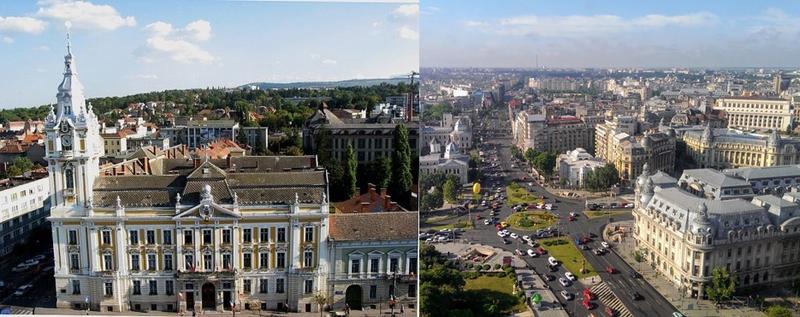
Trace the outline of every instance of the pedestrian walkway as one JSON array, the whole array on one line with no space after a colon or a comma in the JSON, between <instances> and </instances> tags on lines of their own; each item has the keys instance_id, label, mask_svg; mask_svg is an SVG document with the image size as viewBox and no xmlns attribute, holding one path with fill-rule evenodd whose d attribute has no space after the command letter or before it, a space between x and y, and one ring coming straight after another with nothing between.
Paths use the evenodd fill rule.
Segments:
<instances>
[{"instance_id":1,"label":"pedestrian walkway","mask_svg":"<svg viewBox=\"0 0 800 317\"><path fill-rule=\"evenodd\" d=\"M342 312L338 312L334 315L325 311L322 316L375 317L379 317L384 316L388 317L392 316L401 317L416 317L417 313L416 309L405 309L402 315L396 308L394 315L387 309L381 310L365 310L361 311L355 310L351 310L349 315L346 315ZM88 315L107 316L174 316L192 316L191 312L180 314L173 312L167 312L153 311L145 313L143 312L107 312L89 311ZM265 311L237 311L235 316L284 317L320 317L320 312L308 313L281 313ZM55 316L76 315L87 315L87 311L83 310L46 308L36 308L35 315ZM210 311L197 312L196 316L231 316L232 312L228 311L220 312ZM14 312L11 314L32 314L29 308L20 307L27 310L27 312Z\"/></svg>"},{"instance_id":2,"label":"pedestrian walkway","mask_svg":"<svg viewBox=\"0 0 800 317\"><path fill-rule=\"evenodd\" d=\"M29 315L33 314L32 309L26 307L12 306L0 306L0 315L6 314L17 315Z\"/></svg>"},{"instance_id":3,"label":"pedestrian walkway","mask_svg":"<svg viewBox=\"0 0 800 317\"><path fill-rule=\"evenodd\" d=\"M616 316L621 317L633 317L633 315L615 295L606 283L602 282L590 288L590 291L596 295L601 303L605 306L611 308L618 313Z\"/></svg>"},{"instance_id":4,"label":"pedestrian walkway","mask_svg":"<svg viewBox=\"0 0 800 317\"><path fill-rule=\"evenodd\" d=\"M713 316L728 317L764 317L765 314L753 308L748 307L732 308L717 308L711 301L686 297L683 293L676 289L672 283L662 277L646 262L637 262L634 257L635 247L635 242L633 237L629 236L621 239L615 246L616 252L621 258L642 275L645 280L649 284L668 301L687 317ZM605 228L612 228L616 226L627 227L632 228L634 224L632 220L609 223Z\"/></svg>"}]
</instances>

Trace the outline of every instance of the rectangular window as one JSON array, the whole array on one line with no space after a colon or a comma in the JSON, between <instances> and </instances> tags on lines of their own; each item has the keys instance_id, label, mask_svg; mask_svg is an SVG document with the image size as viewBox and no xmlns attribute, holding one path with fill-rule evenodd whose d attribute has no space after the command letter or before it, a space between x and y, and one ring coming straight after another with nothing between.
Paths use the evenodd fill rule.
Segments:
<instances>
[{"instance_id":1,"label":"rectangular window","mask_svg":"<svg viewBox=\"0 0 800 317\"><path fill-rule=\"evenodd\" d=\"M78 270L80 269L80 265L79 254L75 253L71 253L73 254L70 254L70 269L73 270Z\"/></svg>"},{"instance_id":2,"label":"rectangular window","mask_svg":"<svg viewBox=\"0 0 800 317\"><path fill-rule=\"evenodd\" d=\"M399 258L390 258L389 261L390 261L389 266L389 272L392 273L397 273L399 268Z\"/></svg>"},{"instance_id":3,"label":"rectangular window","mask_svg":"<svg viewBox=\"0 0 800 317\"><path fill-rule=\"evenodd\" d=\"M377 285L370 285L369 290L369 298L372 299L376 299L377 297Z\"/></svg>"},{"instance_id":4,"label":"rectangular window","mask_svg":"<svg viewBox=\"0 0 800 317\"><path fill-rule=\"evenodd\" d=\"M313 252L311 251L305 251L304 254L304 267L308 268L313 267Z\"/></svg>"},{"instance_id":5,"label":"rectangular window","mask_svg":"<svg viewBox=\"0 0 800 317\"><path fill-rule=\"evenodd\" d=\"M163 264L165 272L166 271L172 271L173 269L173 255L171 254L164 254Z\"/></svg>"},{"instance_id":6,"label":"rectangular window","mask_svg":"<svg viewBox=\"0 0 800 317\"><path fill-rule=\"evenodd\" d=\"M276 293L280 294L284 293L284 279L282 278L277 278L276 281Z\"/></svg>"},{"instance_id":7,"label":"rectangular window","mask_svg":"<svg viewBox=\"0 0 800 317\"><path fill-rule=\"evenodd\" d=\"M277 228L277 242L280 243L285 243L286 241L286 228Z\"/></svg>"},{"instance_id":8,"label":"rectangular window","mask_svg":"<svg viewBox=\"0 0 800 317\"><path fill-rule=\"evenodd\" d=\"M184 230L184 244L193 244L193 231L191 230Z\"/></svg>"},{"instance_id":9,"label":"rectangular window","mask_svg":"<svg viewBox=\"0 0 800 317\"><path fill-rule=\"evenodd\" d=\"M168 229L164 230L163 230L162 234L163 238L163 244L166 245L171 245L173 244L172 237L172 230Z\"/></svg>"},{"instance_id":10,"label":"rectangular window","mask_svg":"<svg viewBox=\"0 0 800 317\"><path fill-rule=\"evenodd\" d=\"M149 295L156 295L158 294L157 289L157 281L153 280L149 281Z\"/></svg>"},{"instance_id":11,"label":"rectangular window","mask_svg":"<svg viewBox=\"0 0 800 317\"><path fill-rule=\"evenodd\" d=\"M151 271L153 271L157 270L156 254L147 254L147 269Z\"/></svg>"},{"instance_id":12,"label":"rectangular window","mask_svg":"<svg viewBox=\"0 0 800 317\"><path fill-rule=\"evenodd\" d=\"M269 228L260 228L260 238L259 242L264 243L270 242L269 241Z\"/></svg>"},{"instance_id":13,"label":"rectangular window","mask_svg":"<svg viewBox=\"0 0 800 317\"><path fill-rule=\"evenodd\" d=\"M313 280L305 280L304 283L304 292L305 294L309 294L313 292Z\"/></svg>"},{"instance_id":14,"label":"rectangular window","mask_svg":"<svg viewBox=\"0 0 800 317\"><path fill-rule=\"evenodd\" d=\"M166 280L168 281L165 281L165 291L166 295L174 295L174 281L170 280Z\"/></svg>"},{"instance_id":15,"label":"rectangular window","mask_svg":"<svg viewBox=\"0 0 800 317\"><path fill-rule=\"evenodd\" d=\"M113 283L109 281L105 282L104 283L104 296L109 297L113 296Z\"/></svg>"},{"instance_id":16,"label":"rectangular window","mask_svg":"<svg viewBox=\"0 0 800 317\"><path fill-rule=\"evenodd\" d=\"M208 271L212 270L213 266L213 258L212 254L208 253L206 254L204 254L204 269Z\"/></svg>"},{"instance_id":17,"label":"rectangular window","mask_svg":"<svg viewBox=\"0 0 800 317\"><path fill-rule=\"evenodd\" d=\"M379 273L379 265L380 259L378 258L373 258L371 259L370 260L370 273Z\"/></svg>"},{"instance_id":18,"label":"rectangular window","mask_svg":"<svg viewBox=\"0 0 800 317\"><path fill-rule=\"evenodd\" d=\"M244 253L243 256L243 267L248 270L252 268L252 254L250 253Z\"/></svg>"},{"instance_id":19,"label":"rectangular window","mask_svg":"<svg viewBox=\"0 0 800 317\"><path fill-rule=\"evenodd\" d=\"M139 254L132 254L131 257L131 270L134 271L139 271L140 269L140 258Z\"/></svg>"},{"instance_id":20,"label":"rectangular window","mask_svg":"<svg viewBox=\"0 0 800 317\"><path fill-rule=\"evenodd\" d=\"M413 257L408 259L408 270L409 274L417 274L417 258L415 257Z\"/></svg>"},{"instance_id":21,"label":"rectangular window","mask_svg":"<svg viewBox=\"0 0 800 317\"><path fill-rule=\"evenodd\" d=\"M107 271L112 271L114 270L113 261L113 256L110 254L105 254L103 255L104 269Z\"/></svg>"},{"instance_id":22,"label":"rectangular window","mask_svg":"<svg viewBox=\"0 0 800 317\"><path fill-rule=\"evenodd\" d=\"M130 230L129 232L129 236L130 244L133 245L138 245L139 243L139 239L138 230Z\"/></svg>"},{"instance_id":23,"label":"rectangular window","mask_svg":"<svg viewBox=\"0 0 800 317\"><path fill-rule=\"evenodd\" d=\"M356 274L360 273L360 260L358 259L355 259L351 260L351 272L352 274Z\"/></svg>"},{"instance_id":24,"label":"rectangular window","mask_svg":"<svg viewBox=\"0 0 800 317\"><path fill-rule=\"evenodd\" d=\"M133 281L133 295L141 295L141 282L139 281Z\"/></svg>"},{"instance_id":25,"label":"rectangular window","mask_svg":"<svg viewBox=\"0 0 800 317\"><path fill-rule=\"evenodd\" d=\"M78 241L77 234L77 230L69 230L68 233L68 244L71 245L77 245L77 239Z\"/></svg>"},{"instance_id":26,"label":"rectangular window","mask_svg":"<svg viewBox=\"0 0 800 317\"><path fill-rule=\"evenodd\" d=\"M415 298L416 296L416 284L409 284L408 287L408 297Z\"/></svg>"},{"instance_id":27,"label":"rectangular window","mask_svg":"<svg viewBox=\"0 0 800 317\"><path fill-rule=\"evenodd\" d=\"M246 279L244 280L243 281L243 290L246 296L247 295L251 294L251 281L250 279Z\"/></svg>"},{"instance_id":28,"label":"rectangular window","mask_svg":"<svg viewBox=\"0 0 800 317\"><path fill-rule=\"evenodd\" d=\"M314 227L306 227L305 230L305 241L308 242L313 242L314 240Z\"/></svg>"},{"instance_id":29,"label":"rectangular window","mask_svg":"<svg viewBox=\"0 0 800 317\"><path fill-rule=\"evenodd\" d=\"M251 243L252 241L252 229L248 228L244 228L246 229L243 229L243 242L246 243Z\"/></svg>"},{"instance_id":30,"label":"rectangular window","mask_svg":"<svg viewBox=\"0 0 800 317\"><path fill-rule=\"evenodd\" d=\"M203 244L207 245L212 243L212 230L208 229L204 230L203 231Z\"/></svg>"},{"instance_id":31,"label":"rectangular window","mask_svg":"<svg viewBox=\"0 0 800 317\"><path fill-rule=\"evenodd\" d=\"M229 229L223 229L222 234L222 243L225 244L231 244L231 230Z\"/></svg>"},{"instance_id":32,"label":"rectangular window","mask_svg":"<svg viewBox=\"0 0 800 317\"><path fill-rule=\"evenodd\" d=\"M285 268L285 252L279 252L275 255L277 256L276 261L277 259L276 267L279 268Z\"/></svg>"},{"instance_id":33,"label":"rectangular window","mask_svg":"<svg viewBox=\"0 0 800 317\"><path fill-rule=\"evenodd\" d=\"M259 255L259 266L261 269L265 269L269 268L269 253L267 252L261 252Z\"/></svg>"},{"instance_id":34,"label":"rectangular window","mask_svg":"<svg viewBox=\"0 0 800 317\"><path fill-rule=\"evenodd\" d=\"M222 254L223 269L232 270L231 254L229 253L224 253L226 254Z\"/></svg>"},{"instance_id":35,"label":"rectangular window","mask_svg":"<svg viewBox=\"0 0 800 317\"><path fill-rule=\"evenodd\" d=\"M80 284L80 280L72 280L72 293L73 295L77 295L81 294Z\"/></svg>"},{"instance_id":36,"label":"rectangular window","mask_svg":"<svg viewBox=\"0 0 800 317\"><path fill-rule=\"evenodd\" d=\"M148 245L152 245L155 244L155 231L153 230L147 230L146 233L146 242Z\"/></svg>"},{"instance_id":37,"label":"rectangular window","mask_svg":"<svg viewBox=\"0 0 800 317\"><path fill-rule=\"evenodd\" d=\"M185 258L185 264L184 269L188 271L193 271L195 266L195 264L194 259L192 254L186 254L184 260Z\"/></svg>"},{"instance_id":38,"label":"rectangular window","mask_svg":"<svg viewBox=\"0 0 800 317\"><path fill-rule=\"evenodd\" d=\"M102 244L107 245L111 245L111 232L107 230L105 230L101 232L101 236Z\"/></svg>"},{"instance_id":39,"label":"rectangular window","mask_svg":"<svg viewBox=\"0 0 800 317\"><path fill-rule=\"evenodd\" d=\"M268 279L261 279L259 285L259 292L263 294L264 294L268 293Z\"/></svg>"}]
</instances>

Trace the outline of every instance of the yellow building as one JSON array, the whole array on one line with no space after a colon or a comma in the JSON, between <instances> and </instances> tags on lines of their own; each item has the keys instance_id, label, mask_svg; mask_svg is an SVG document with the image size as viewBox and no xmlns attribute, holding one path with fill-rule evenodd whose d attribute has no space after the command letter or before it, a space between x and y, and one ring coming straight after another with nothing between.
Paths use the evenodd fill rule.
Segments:
<instances>
[{"instance_id":1,"label":"yellow building","mask_svg":"<svg viewBox=\"0 0 800 317\"><path fill-rule=\"evenodd\" d=\"M775 130L786 131L792 127L795 119L795 115L792 102L790 100L775 98L756 97L752 98L742 97L734 98L722 98L717 100L714 109L725 111L728 121L728 127L733 128L767 130Z\"/></svg>"},{"instance_id":2,"label":"yellow building","mask_svg":"<svg viewBox=\"0 0 800 317\"><path fill-rule=\"evenodd\" d=\"M684 133L682 138L686 145L688 154L693 158L698 167L719 169L749 167L765 167L800 163L800 139L792 138L782 138L775 130L769 135L750 133L732 129L712 129L708 127L702 130L691 130Z\"/></svg>"}]
</instances>

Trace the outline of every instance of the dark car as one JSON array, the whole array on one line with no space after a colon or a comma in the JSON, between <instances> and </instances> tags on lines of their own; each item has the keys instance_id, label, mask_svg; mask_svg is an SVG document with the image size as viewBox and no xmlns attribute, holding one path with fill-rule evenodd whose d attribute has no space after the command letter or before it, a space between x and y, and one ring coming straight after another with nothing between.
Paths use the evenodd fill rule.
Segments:
<instances>
[{"instance_id":1,"label":"dark car","mask_svg":"<svg viewBox=\"0 0 800 317\"><path fill-rule=\"evenodd\" d=\"M510 241L506 239L502 239L504 245L505 244L511 244L511 243Z\"/></svg>"},{"instance_id":2,"label":"dark car","mask_svg":"<svg viewBox=\"0 0 800 317\"><path fill-rule=\"evenodd\" d=\"M550 271L553 272L557 272L558 270L558 266L550 265L548 265Z\"/></svg>"},{"instance_id":3,"label":"dark car","mask_svg":"<svg viewBox=\"0 0 800 317\"><path fill-rule=\"evenodd\" d=\"M545 275L546 282L547 281L553 281L557 278L553 275L549 274L547 275Z\"/></svg>"},{"instance_id":4,"label":"dark car","mask_svg":"<svg viewBox=\"0 0 800 317\"><path fill-rule=\"evenodd\" d=\"M641 274L635 271L631 271L630 277L631 276L633 278L641 278Z\"/></svg>"},{"instance_id":5,"label":"dark car","mask_svg":"<svg viewBox=\"0 0 800 317\"><path fill-rule=\"evenodd\" d=\"M633 292L635 293L631 294L631 298L634 300L641 300L643 298L641 294L637 292Z\"/></svg>"}]
</instances>

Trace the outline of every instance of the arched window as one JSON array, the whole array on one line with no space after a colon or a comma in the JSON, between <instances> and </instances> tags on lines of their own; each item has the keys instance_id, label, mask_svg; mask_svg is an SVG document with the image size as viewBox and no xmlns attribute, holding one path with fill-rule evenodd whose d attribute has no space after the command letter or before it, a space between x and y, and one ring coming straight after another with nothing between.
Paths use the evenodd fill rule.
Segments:
<instances>
[{"instance_id":1,"label":"arched window","mask_svg":"<svg viewBox=\"0 0 800 317\"><path fill-rule=\"evenodd\" d=\"M74 177L73 172L71 169L67 169L65 172L66 184L66 188L69 189L74 189Z\"/></svg>"}]
</instances>

